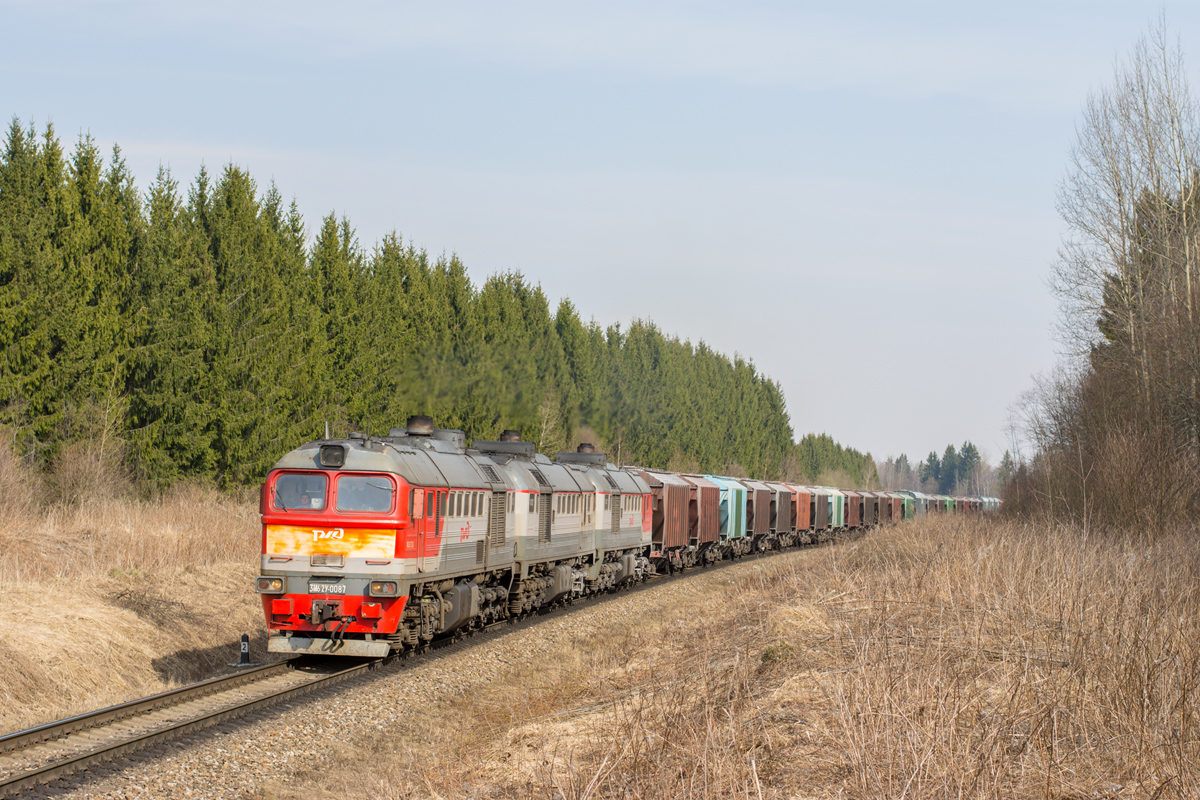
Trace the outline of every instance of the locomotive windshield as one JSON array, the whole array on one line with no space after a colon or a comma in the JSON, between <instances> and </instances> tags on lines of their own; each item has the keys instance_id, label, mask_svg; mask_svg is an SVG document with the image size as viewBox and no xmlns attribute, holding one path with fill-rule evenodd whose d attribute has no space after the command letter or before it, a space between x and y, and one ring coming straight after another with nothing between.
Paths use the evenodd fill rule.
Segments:
<instances>
[{"instance_id":1,"label":"locomotive windshield","mask_svg":"<svg viewBox=\"0 0 1200 800\"><path fill-rule=\"evenodd\" d=\"M367 476L345 475L337 478L337 493L336 506L338 511L363 512L386 512L391 510L393 501L393 484L384 476Z\"/></svg>"},{"instance_id":2,"label":"locomotive windshield","mask_svg":"<svg viewBox=\"0 0 1200 800\"><path fill-rule=\"evenodd\" d=\"M276 479L274 498L274 507L283 510L324 510L327 484L327 477L322 474L298 474L290 473L281 475Z\"/></svg>"}]
</instances>

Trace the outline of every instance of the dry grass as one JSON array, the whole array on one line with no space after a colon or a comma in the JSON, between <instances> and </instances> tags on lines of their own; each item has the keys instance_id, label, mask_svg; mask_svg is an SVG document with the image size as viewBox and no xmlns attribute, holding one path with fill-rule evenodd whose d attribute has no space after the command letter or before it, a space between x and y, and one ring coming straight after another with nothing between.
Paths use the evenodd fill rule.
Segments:
<instances>
[{"instance_id":1,"label":"dry grass","mask_svg":"<svg viewBox=\"0 0 1200 800\"><path fill-rule=\"evenodd\" d=\"M183 486L155 501L144 501L107 492L80 495L71 503L52 503L37 495L38 479L15 464L0 443L0 603L6 612L0 626L0 731L8 731L142 696L217 674L236 656L236 642L242 633L252 634L256 658L264 650L262 612L252 584L259 552L260 534L255 503L222 495L210 489Z\"/></svg>"},{"instance_id":2,"label":"dry grass","mask_svg":"<svg viewBox=\"0 0 1200 800\"><path fill-rule=\"evenodd\" d=\"M695 577L677 598L686 603L593 631L565 651L537 652L500 680L469 686L441 705L416 713L402 732L360 743L343 767L312 774L272 796L559 798L767 797L1111 797L1180 798L1200 795L1200 742L1195 698L1200 678L1200 557L1189 534L1096 539L1069 528L941 518L881 531L841 546L784 556L729 577L733 570Z\"/></svg>"},{"instance_id":3,"label":"dry grass","mask_svg":"<svg viewBox=\"0 0 1200 800\"><path fill-rule=\"evenodd\" d=\"M223 495L211 489L182 485L158 500L144 501L128 497L103 497L76 504L56 504L48 507L27 509L0 519L0 586L50 580L99 577L115 570L156 575L175 572L185 568L232 562L255 564L261 547L257 509L252 502Z\"/></svg>"},{"instance_id":4,"label":"dry grass","mask_svg":"<svg viewBox=\"0 0 1200 800\"><path fill-rule=\"evenodd\" d=\"M898 532L862 542L834 560L846 579L844 595L824 602L836 625L845 670L826 687L843 734L857 794L897 796L1195 797L1200 786L1196 759L1200 752L1194 694L1200 677L1199 558L1191 535L1096 539L1071 528L984 524L945 519L904 538Z\"/></svg>"}]
</instances>

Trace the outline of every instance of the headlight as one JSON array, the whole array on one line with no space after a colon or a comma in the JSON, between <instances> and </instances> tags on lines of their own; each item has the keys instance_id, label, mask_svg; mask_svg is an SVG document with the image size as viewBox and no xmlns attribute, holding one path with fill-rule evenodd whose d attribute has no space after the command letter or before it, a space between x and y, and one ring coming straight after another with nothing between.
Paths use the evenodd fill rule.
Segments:
<instances>
[{"instance_id":1,"label":"headlight","mask_svg":"<svg viewBox=\"0 0 1200 800\"><path fill-rule=\"evenodd\" d=\"M394 581L374 581L370 583L369 592L370 596L376 596L393 597L398 595L398 583Z\"/></svg>"},{"instance_id":2,"label":"headlight","mask_svg":"<svg viewBox=\"0 0 1200 800\"><path fill-rule=\"evenodd\" d=\"M260 577L256 579L256 589L257 593L274 594L284 593L284 581L282 578Z\"/></svg>"},{"instance_id":3,"label":"headlight","mask_svg":"<svg viewBox=\"0 0 1200 800\"><path fill-rule=\"evenodd\" d=\"M339 468L343 467L345 463L346 449L343 445L321 445L319 451L319 462L321 466L331 468Z\"/></svg>"}]
</instances>

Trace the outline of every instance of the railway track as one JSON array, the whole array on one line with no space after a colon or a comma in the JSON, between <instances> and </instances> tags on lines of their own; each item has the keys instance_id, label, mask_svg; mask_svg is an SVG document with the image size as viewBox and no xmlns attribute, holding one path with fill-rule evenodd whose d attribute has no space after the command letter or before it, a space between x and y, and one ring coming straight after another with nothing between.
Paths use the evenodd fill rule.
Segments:
<instances>
[{"instance_id":1,"label":"railway track","mask_svg":"<svg viewBox=\"0 0 1200 800\"><path fill-rule=\"evenodd\" d=\"M617 600L623 596L667 584L700 570L715 570L797 549L791 549L750 555L656 578L577 604L564 604L514 620L498 622L468 635L436 642L415 658L393 657L367 660L335 658L299 657L262 666L0 737L0 797L13 797L51 782L70 777L88 769L170 740L182 737L386 666L440 658L467 646L528 627L547 617L569 614L574 610Z\"/></svg>"},{"instance_id":2,"label":"railway track","mask_svg":"<svg viewBox=\"0 0 1200 800\"><path fill-rule=\"evenodd\" d=\"M328 660L290 659L210 680L0 737L0 797L10 797L143 749L250 713L360 674L379 665L379 660L346 665L344 658L331 665Z\"/></svg>"}]
</instances>

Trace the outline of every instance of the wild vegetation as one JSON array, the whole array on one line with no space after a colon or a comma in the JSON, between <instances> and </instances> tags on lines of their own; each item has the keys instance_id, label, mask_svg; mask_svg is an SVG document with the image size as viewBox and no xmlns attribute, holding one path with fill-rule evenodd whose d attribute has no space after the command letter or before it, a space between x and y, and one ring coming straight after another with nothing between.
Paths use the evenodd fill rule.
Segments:
<instances>
[{"instance_id":1,"label":"wild vegetation","mask_svg":"<svg viewBox=\"0 0 1200 800\"><path fill-rule=\"evenodd\" d=\"M0 639L0 732L7 732L140 697L222 673L236 654L237 639L245 632L253 637L255 658L264 657L265 641L261 607L252 589L261 543L256 499L248 493L221 492L212 487L180 482L151 501L112 491L110 480L99 481L106 491L89 494L78 502L44 506L31 499L42 476L16 458L7 439L0 439L0 598L15 620Z\"/></svg>"},{"instance_id":2,"label":"wild vegetation","mask_svg":"<svg viewBox=\"0 0 1200 800\"><path fill-rule=\"evenodd\" d=\"M507 674L451 691L410 722L403 737L389 731L363 741L334 769L324 764L265 794L270 798L388 797L607 798L724 797L776 798L1027 797L1191 798L1200 792L1200 721L1193 708L1200 667L1200 557L1188 532L1098 538L1073 525L1046 526L959 516L934 516L888 527L837 546L804 551L689 578L635 620L615 606L609 620L575 641L517 659Z\"/></svg>"},{"instance_id":3,"label":"wild vegetation","mask_svg":"<svg viewBox=\"0 0 1200 800\"><path fill-rule=\"evenodd\" d=\"M1181 49L1172 43L1164 21L1137 44L1130 56L1117 65L1111 82L1088 97L1059 199L1059 210L1069 229L1051 283L1062 307L1060 336L1073 358L1053 376L1040 379L1018 407L1016 423L1033 449L1008 488L1011 508L1026 512L1045 512L1093 526L1164 525L1200 512L1200 191L1200 111L1191 92Z\"/></svg>"},{"instance_id":4,"label":"wild vegetation","mask_svg":"<svg viewBox=\"0 0 1200 800\"><path fill-rule=\"evenodd\" d=\"M364 249L348 219L325 216L311 241L295 203L287 204L274 184L262 192L247 171L230 164L213 177L203 168L186 191L163 169L142 196L116 147L106 163L91 137L82 136L69 156L49 124L41 135L12 121L0 160L0 422L11 430L15 452L48 470L54 497L67 500L94 471L125 471L143 486L163 489L184 478L233 487L255 483L280 453L320 434L327 420L340 435L352 430L384 432L413 413L430 413L440 426L462 428L470 438L494 439L503 428L515 428L550 453L582 437L595 440L622 462L660 468L674 463L708 471L780 476L786 466L808 481L838 470L862 483L874 478L871 459L842 447L796 447L780 387L748 361L666 335L647 320L607 326L585 321L569 299L553 307L541 289L516 273L496 274L477 287L457 256L432 257L394 233ZM68 464L94 465L73 473Z\"/></svg>"}]
</instances>

